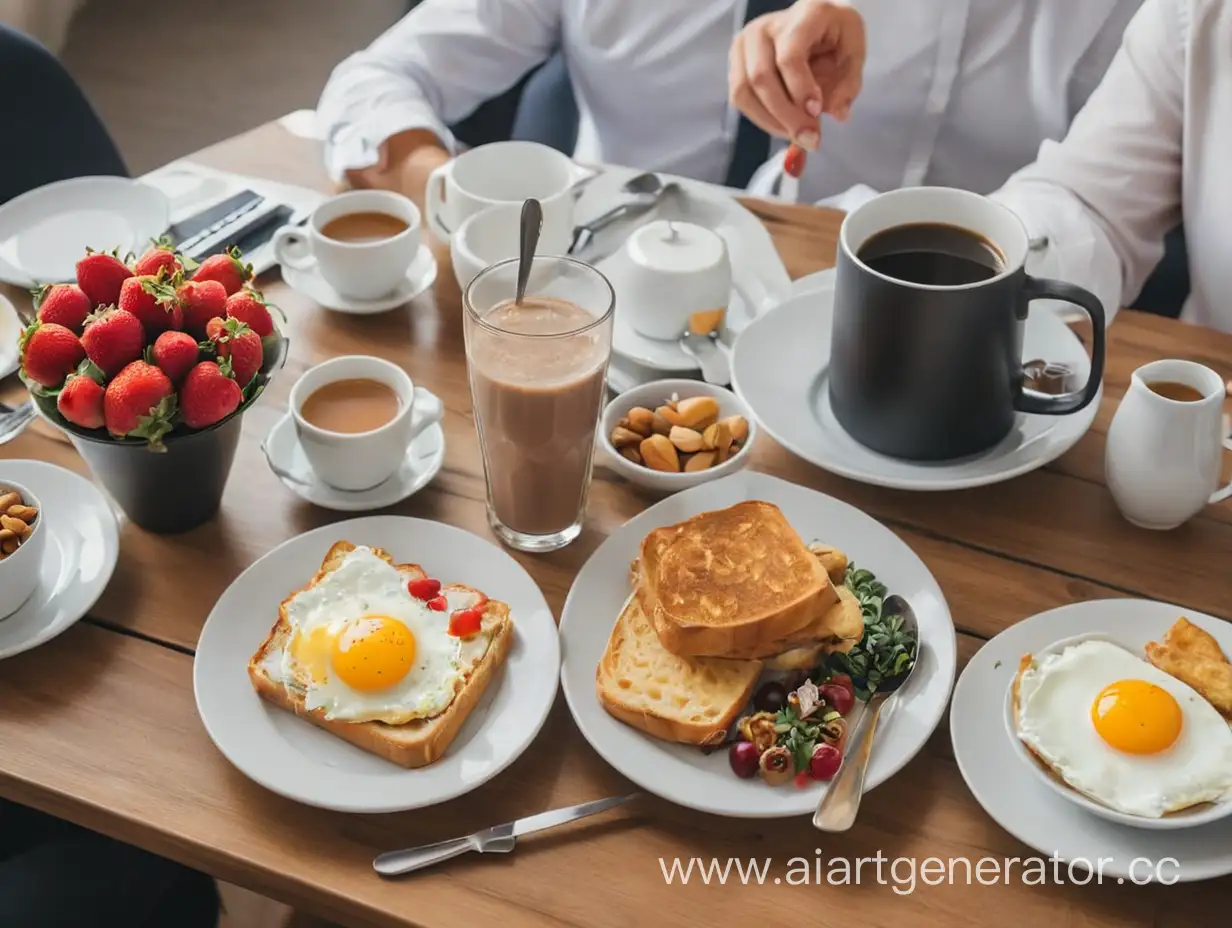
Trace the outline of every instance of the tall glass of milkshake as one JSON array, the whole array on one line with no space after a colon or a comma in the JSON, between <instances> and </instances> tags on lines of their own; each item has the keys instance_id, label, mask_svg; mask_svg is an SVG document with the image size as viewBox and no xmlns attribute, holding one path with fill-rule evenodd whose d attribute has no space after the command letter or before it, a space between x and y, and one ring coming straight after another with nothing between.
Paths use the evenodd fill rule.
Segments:
<instances>
[{"instance_id":1,"label":"tall glass of milkshake","mask_svg":"<svg viewBox=\"0 0 1232 928\"><path fill-rule=\"evenodd\" d=\"M487 267L469 284L464 295L464 327L470 384L485 473L489 523L502 542L521 551L540 552L555 550L572 542L581 531L591 474L595 435L605 396L605 377L612 344L614 293L608 280L591 266L567 257L535 256L526 295L521 305L514 303L518 263L516 258Z\"/></svg>"}]
</instances>

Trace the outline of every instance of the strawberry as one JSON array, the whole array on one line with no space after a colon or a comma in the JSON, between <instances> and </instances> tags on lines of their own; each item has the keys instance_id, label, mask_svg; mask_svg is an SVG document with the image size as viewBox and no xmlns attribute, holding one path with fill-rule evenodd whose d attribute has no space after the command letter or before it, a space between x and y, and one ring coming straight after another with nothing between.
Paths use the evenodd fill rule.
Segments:
<instances>
[{"instance_id":1,"label":"strawberry","mask_svg":"<svg viewBox=\"0 0 1232 928\"><path fill-rule=\"evenodd\" d=\"M261 339L273 334L274 326L268 307L261 294L250 288L244 288L228 297L226 304L226 315L247 324Z\"/></svg>"},{"instance_id":2,"label":"strawberry","mask_svg":"<svg viewBox=\"0 0 1232 928\"><path fill-rule=\"evenodd\" d=\"M91 377L80 373L70 375L57 397L57 407L61 415L70 422L79 426L90 429L102 428L105 423L104 410L104 387Z\"/></svg>"},{"instance_id":3,"label":"strawberry","mask_svg":"<svg viewBox=\"0 0 1232 928\"><path fill-rule=\"evenodd\" d=\"M226 316L227 293L225 287L216 280L191 280L182 284L177 291L183 310L183 329L199 339L206 337L206 323L213 318Z\"/></svg>"},{"instance_id":4,"label":"strawberry","mask_svg":"<svg viewBox=\"0 0 1232 928\"><path fill-rule=\"evenodd\" d=\"M211 361L204 361L197 364L187 375L179 393L179 407L185 424L192 428L204 428L220 421L233 413L243 400L242 391L237 383L227 375L219 365Z\"/></svg>"},{"instance_id":5,"label":"strawberry","mask_svg":"<svg viewBox=\"0 0 1232 928\"><path fill-rule=\"evenodd\" d=\"M236 319L223 320L215 318L207 324L207 336L215 344L220 362L225 359L230 359L234 378L241 387L246 387L261 368L263 357L262 342L255 332L242 322Z\"/></svg>"},{"instance_id":6,"label":"strawberry","mask_svg":"<svg viewBox=\"0 0 1232 928\"><path fill-rule=\"evenodd\" d=\"M22 334L19 349L23 374L27 380L33 381L46 388L54 388L61 385L69 373L73 371L84 358L85 352L81 342L71 329L56 323L46 323L36 320L27 327Z\"/></svg>"},{"instance_id":7,"label":"strawberry","mask_svg":"<svg viewBox=\"0 0 1232 928\"><path fill-rule=\"evenodd\" d=\"M169 278L179 271L183 271L183 266L179 257L167 240L155 240L152 247L133 264L132 271L137 276L152 276L157 275L160 269L165 269L164 273Z\"/></svg>"},{"instance_id":8,"label":"strawberry","mask_svg":"<svg viewBox=\"0 0 1232 928\"><path fill-rule=\"evenodd\" d=\"M135 360L124 367L107 385L104 395L104 416L106 428L113 436L145 438L154 446L161 447L161 438L172 429L171 419L175 412L176 398L173 384L164 372L157 367L142 360Z\"/></svg>"},{"instance_id":9,"label":"strawberry","mask_svg":"<svg viewBox=\"0 0 1232 928\"><path fill-rule=\"evenodd\" d=\"M239 291L245 281L252 279L253 273L252 265L242 262L242 254L238 248L233 247L223 253L211 256L201 263L193 276L195 281L214 280L222 284L229 296Z\"/></svg>"},{"instance_id":10,"label":"strawberry","mask_svg":"<svg viewBox=\"0 0 1232 928\"><path fill-rule=\"evenodd\" d=\"M95 313L87 319L81 342L89 359L101 369L105 377L115 376L129 363L139 358L146 343L145 333L140 321L132 314L124 310L111 307Z\"/></svg>"},{"instance_id":11,"label":"strawberry","mask_svg":"<svg viewBox=\"0 0 1232 928\"><path fill-rule=\"evenodd\" d=\"M116 304L119 297L121 287L125 279L133 276L132 271L114 254L100 253L87 249L87 255L76 263L77 284L89 298L94 308Z\"/></svg>"},{"instance_id":12,"label":"strawberry","mask_svg":"<svg viewBox=\"0 0 1232 928\"><path fill-rule=\"evenodd\" d=\"M187 374L196 364L199 358L200 348L195 339L186 332L176 331L166 331L159 335L153 344L146 352L146 360L160 368L174 384L179 385Z\"/></svg>"},{"instance_id":13,"label":"strawberry","mask_svg":"<svg viewBox=\"0 0 1232 928\"><path fill-rule=\"evenodd\" d=\"M130 277L122 283L117 305L122 310L130 312L141 321L148 336L152 337L168 329L179 329L182 325L183 317L175 287L165 279L164 272L154 275Z\"/></svg>"},{"instance_id":14,"label":"strawberry","mask_svg":"<svg viewBox=\"0 0 1232 928\"><path fill-rule=\"evenodd\" d=\"M81 288L73 284L49 284L34 293L34 304L37 311L38 319L44 322L60 324L79 334L85 319L93 309L90 299Z\"/></svg>"}]
</instances>

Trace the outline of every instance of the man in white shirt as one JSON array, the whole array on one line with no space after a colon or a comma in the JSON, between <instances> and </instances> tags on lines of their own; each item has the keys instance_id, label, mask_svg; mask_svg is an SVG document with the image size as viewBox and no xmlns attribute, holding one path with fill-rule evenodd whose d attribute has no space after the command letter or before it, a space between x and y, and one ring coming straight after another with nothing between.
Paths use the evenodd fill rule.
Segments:
<instances>
[{"instance_id":1,"label":"man in white shirt","mask_svg":"<svg viewBox=\"0 0 1232 928\"><path fill-rule=\"evenodd\" d=\"M562 50L581 115L575 157L675 173L717 183L739 180L741 115L729 104L728 53L751 10L766 9L765 0L426 0L367 49L339 64L323 93L318 109L330 172L359 185L393 187L418 198L429 171L449 157L455 143L446 127L514 84L558 48ZM857 8L866 24L868 51L862 90L844 126L826 126L822 152L810 160L800 194L809 201L829 197L859 183L880 189L927 182L953 184L986 193L1032 158L1043 138L1060 138L1114 52L1124 25L1139 0L800 0L795 5L828 9L836 20ZM844 100L822 101L829 113Z\"/></svg>"}]
</instances>

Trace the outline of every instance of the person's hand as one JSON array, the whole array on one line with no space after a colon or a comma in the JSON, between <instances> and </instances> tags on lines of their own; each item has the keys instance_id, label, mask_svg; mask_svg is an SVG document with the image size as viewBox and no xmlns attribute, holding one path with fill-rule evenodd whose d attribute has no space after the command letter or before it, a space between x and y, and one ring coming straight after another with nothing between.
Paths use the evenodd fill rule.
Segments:
<instances>
[{"instance_id":1,"label":"person's hand","mask_svg":"<svg viewBox=\"0 0 1232 928\"><path fill-rule=\"evenodd\" d=\"M733 42L729 64L730 101L754 123L771 135L788 138L806 150L816 150L820 142L820 116L825 113L844 121L860 89L865 58L865 32L862 16L844 0L797 0L789 9L760 16L746 25Z\"/></svg>"},{"instance_id":2,"label":"person's hand","mask_svg":"<svg viewBox=\"0 0 1232 928\"><path fill-rule=\"evenodd\" d=\"M429 130L415 129L394 135L381 145L379 162L372 167L349 172L348 180L353 187L392 190L406 195L422 210L424 206L426 182L433 170L450 159L450 155L438 137Z\"/></svg>"}]
</instances>

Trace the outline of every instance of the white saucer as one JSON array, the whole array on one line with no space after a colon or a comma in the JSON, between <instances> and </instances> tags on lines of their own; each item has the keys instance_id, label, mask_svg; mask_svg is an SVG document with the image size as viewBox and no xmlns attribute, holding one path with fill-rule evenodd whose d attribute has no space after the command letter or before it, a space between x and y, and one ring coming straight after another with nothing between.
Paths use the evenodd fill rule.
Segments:
<instances>
[{"instance_id":1,"label":"white saucer","mask_svg":"<svg viewBox=\"0 0 1232 928\"><path fill-rule=\"evenodd\" d=\"M0 479L9 479L25 485L44 502L42 529L49 533L44 554L40 584L33 595L16 613L0 620L0 659L16 655L54 638L81 619L103 593L117 563L119 547L117 519L106 498L92 483L72 472L44 462L28 460L4 460L0 462Z\"/></svg>"},{"instance_id":2,"label":"white saucer","mask_svg":"<svg viewBox=\"0 0 1232 928\"><path fill-rule=\"evenodd\" d=\"M909 602L918 620L921 641L919 665L879 728L864 788L872 789L893 776L919 752L944 714L956 670L956 634L946 601L934 577L913 551L886 527L856 508L811 489L756 472L745 471L672 495L625 523L595 550L571 586L561 617L562 685L573 717L585 737L607 762L641 787L679 805L714 814L750 818L772 818L812 814L825 786L817 783L806 789L767 787L760 779L741 780L732 773L726 751L704 754L698 749L657 740L616 720L598 703L594 675L616 620L630 595L629 567L648 531L750 498L775 503L803 539L830 542Z\"/></svg>"},{"instance_id":3,"label":"white saucer","mask_svg":"<svg viewBox=\"0 0 1232 928\"><path fill-rule=\"evenodd\" d=\"M320 276L314 266L306 270L299 270L286 265L281 266L282 276L287 285L327 309L348 314L365 315L381 313L400 307L419 296L432 286L437 276L437 263L428 245L421 245L403 283L389 295L375 300L353 300L342 296Z\"/></svg>"},{"instance_id":4,"label":"white saucer","mask_svg":"<svg viewBox=\"0 0 1232 928\"><path fill-rule=\"evenodd\" d=\"M1069 450L1087 432L1097 414L1103 389L1084 410L1069 416L1018 415L1012 433L990 451L964 459L934 463L906 461L883 456L860 445L839 425L830 407L827 378L834 293L831 276L814 278L810 287L747 326L733 348L732 369L733 389L751 408L768 433L790 451L821 468L863 483L903 489L935 491L960 489L1001 482L1039 468ZM1072 365L1080 382L1088 375L1089 359L1081 342L1054 312L1033 312L1024 328L1024 360L1040 358Z\"/></svg>"},{"instance_id":5,"label":"white saucer","mask_svg":"<svg viewBox=\"0 0 1232 928\"><path fill-rule=\"evenodd\" d=\"M322 482L316 477L298 440L292 415L288 413L271 429L262 446L270 467L286 487L306 501L323 508L346 512L363 512L388 507L409 497L427 485L438 473L444 460L445 438L440 423L433 423L412 441L401 469L383 483L369 490L347 491L337 489ZM417 391L427 392L418 386Z\"/></svg>"},{"instance_id":6,"label":"white saucer","mask_svg":"<svg viewBox=\"0 0 1232 928\"><path fill-rule=\"evenodd\" d=\"M75 263L84 255L87 246L97 250L119 249L120 254L144 251L150 240L166 231L171 207L167 196L153 187L127 178L97 176L59 181L24 193L0 207L0 281L29 288L37 283L75 280Z\"/></svg>"},{"instance_id":7,"label":"white saucer","mask_svg":"<svg viewBox=\"0 0 1232 928\"><path fill-rule=\"evenodd\" d=\"M21 322L15 307L10 300L0 293L0 378L4 378L17 371L19 364L19 354L18 345L22 327Z\"/></svg>"},{"instance_id":8,"label":"white saucer","mask_svg":"<svg viewBox=\"0 0 1232 928\"><path fill-rule=\"evenodd\" d=\"M345 812L392 812L434 805L469 792L504 770L531 744L549 714L556 695L560 652L554 616L534 580L508 553L480 537L443 523L395 516L376 516L335 523L290 539L255 562L223 593L204 625L194 659L194 690L201 719L214 744L239 770L264 787L296 801ZM491 597L509 604L515 631L511 651L443 758L428 766L407 770L346 742L259 698L246 673L248 660L268 634L283 599L311 579L331 545L340 539L388 550L397 563L418 562L433 578L475 586Z\"/></svg>"},{"instance_id":9,"label":"white saucer","mask_svg":"<svg viewBox=\"0 0 1232 928\"><path fill-rule=\"evenodd\" d=\"M1163 830L1132 827L1089 814L1044 784L1010 740L1005 717L1006 694L1022 656L1078 634L1096 633L1114 640L1141 656L1144 643L1160 639L1182 614L1211 633L1225 653L1232 654L1232 624L1179 607L1145 600L1119 599L1079 603L1054 609L1021 621L992 639L969 661L954 691L950 719L953 748L960 771L975 798L1002 828L1046 857L1055 854L1065 861L1107 859L1103 866L1104 881L1140 879L1151 871L1141 862L1129 873L1137 858L1158 862L1170 857L1161 874L1164 881L1208 879L1232 873L1232 818L1186 829Z\"/></svg>"}]
</instances>

